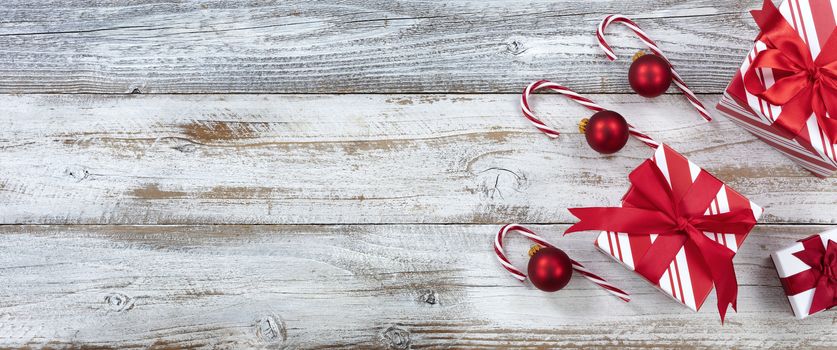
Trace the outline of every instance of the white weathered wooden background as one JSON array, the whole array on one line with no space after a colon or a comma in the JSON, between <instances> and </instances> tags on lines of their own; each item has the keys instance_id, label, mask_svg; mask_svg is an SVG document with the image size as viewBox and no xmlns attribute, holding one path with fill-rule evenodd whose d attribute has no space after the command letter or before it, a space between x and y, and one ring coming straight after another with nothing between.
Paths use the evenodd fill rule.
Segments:
<instances>
[{"instance_id":1,"label":"white weathered wooden background","mask_svg":"<svg viewBox=\"0 0 837 350\"><path fill-rule=\"evenodd\" d=\"M631 95L625 78L630 56L640 45L623 27L613 28L610 38L622 60L607 62L595 43L594 27L605 14L619 12L634 18L657 40L707 105L713 107L757 32L746 11L759 7L759 0L574 1L309 1L5 0L0 13L0 347L99 348L319 348L324 347L405 348L586 348L625 347L826 348L837 343L834 311L796 322L782 293L768 253L794 241L837 224L837 178L815 178L716 113L716 122L705 124L677 93L650 100ZM740 283L739 311L720 326L712 299L695 315L592 248L593 234L560 235L572 220L566 207L616 204L627 186L626 174L651 152L635 140L610 158L592 153L574 125L589 112L557 96L537 96L537 110L566 133L550 141L519 117L516 94L529 82L542 77L562 82L625 114L635 125L674 147L768 210L735 260ZM517 282L500 269L491 250L492 234L505 222L527 222L585 264L635 295L626 305L578 277L562 292L546 294ZM516 263L525 264L526 241L516 236L508 241Z\"/></svg>"}]
</instances>

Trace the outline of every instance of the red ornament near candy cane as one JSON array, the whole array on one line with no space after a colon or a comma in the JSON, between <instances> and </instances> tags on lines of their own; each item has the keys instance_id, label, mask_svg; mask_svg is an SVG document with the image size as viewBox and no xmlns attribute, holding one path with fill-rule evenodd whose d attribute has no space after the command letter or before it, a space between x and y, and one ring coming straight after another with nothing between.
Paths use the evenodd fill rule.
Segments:
<instances>
[{"instance_id":1,"label":"red ornament near candy cane","mask_svg":"<svg viewBox=\"0 0 837 350\"><path fill-rule=\"evenodd\" d=\"M731 258L763 210L731 189L675 151L629 125L629 133L656 151L650 160L661 174L649 173L649 160L632 173L632 186L623 200L627 215L615 217L616 222L629 222L631 208L636 209L643 205L659 204L654 212L638 222L650 224L654 227L641 227L637 230L621 228L600 232L597 245L603 252L602 237L606 237L610 250L610 255L683 304L697 311L713 288L717 286L719 311L723 320L727 305L736 306L737 285L731 265ZM521 108L524 116L540 130L553 138L559 135L558 131L546 125L532 112L528 97L535 90L548 89L567 96L591 110L598 112L605 110L593 101L557 84L546 81L538 81L525 88L521 98ZM597 215L586 216L583 224L573 228L600 229L587 224L600 218L607 219L612 215ZM637 264L646 255L657 258ZM619 247L629 247L629 249L613 248L611 235ZM650 194L652 198L640 199L639 194ZM707 233L715 235L708 240L701 236ZM674 198L681 198L682 202L670 203ZM668 195L673 191L684 197ZM584 214L583 209L570 212ZM655 181L635 181L635 178ZM709 267L705 261L713 262Z\"/></svg>"},{"instance_id":2,"label":"red ornament near candy cane","mask_svg":"<svg viewBox=\"0 0 837 350\"><path fill-rule=\"evenodd\" d=\"M629 77L632 87L640 95L651 97L657 92L662 93L665 89L659 91L663 84L667 88L669 83L662 83L665 81L664 72L660 73L661 67L666 67L659 61L665 61L670 72L671 80L680 89L700 115L707 121L712 121L711 117L707 110L676 71L673 64L663 53L655 42L633 21L623 15L616 14L606 16L599 25L596 32L599 45L611 62L617 57L605 39L604 32L611 23L620 23L631 29L650 50L653 54L662 59L660 60L652 56L636 59L632 65Z\"/></svg>"},{"instance_id":3,"label":"red ornament near candy cane","mask_svg":"<svg viewBox=\"0 0 837 350\"><path fill-rule=\"evenodd\" d=\"M561 260L561 255L567 259L572 270L568 271L560 271L560 276L544 276L542 281L536 282L531 278L533 283L541 290L554 291L561 289L568 282L573 271L581 275L625 302L630 302L630 294L616 287L597 275L591 272L578 262L569 258L559 249L546 241L532 230L517 224L506 224L498 231L494 243L494 249L499 262L512 276L522 282L527 279L527 275L515 267L506 256L503 243L504 236L510 232L517 232L534 242L540 249L533 255L529 265L529 272L532 273L533 265L541 265L532 263L541 253L550 253L549 257L544 256L541 260L548 261L554 265L561 265L554 260ZM558 271L567 266L557 266ZM552 269L556 266L548 266Z\"/></svg>"},{"instance_id":4,"label":"red ornament near candy cane","mask_svg":"<svg viewBox=\"0 0 837 350\"><path fill-rule=\"evenodd\" d=\"M531 93L543 89L547 89L565 96L596 113L588 122L583 118L580 128L585 134L588 143L593 149L606 154L613 153L622 148L627 140L627 135L633 136L650 147L655 148L660 144L625 121L625 135L616 135L612 133L606 133L602 136L594 135L598 129L596 124L597 116L611 123L615 123L613 114L621 118L618 113L607 110L591 100L565 87L547 80L539 80L528 85L523 91L521 98L521 109L524 116L538 129L550 137L555 138L560 134L557 130L548 126L535 115L530 106L529 99ZM618 142L614 142L610 137L619 138ZM616 143L618 147L612 145Z\"/></svg>"}]
</instances>

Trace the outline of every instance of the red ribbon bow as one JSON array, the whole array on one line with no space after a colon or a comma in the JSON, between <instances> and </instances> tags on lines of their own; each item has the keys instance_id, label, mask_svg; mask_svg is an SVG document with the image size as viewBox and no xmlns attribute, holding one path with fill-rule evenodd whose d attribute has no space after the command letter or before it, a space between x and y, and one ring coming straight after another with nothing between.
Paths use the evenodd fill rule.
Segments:
<instances>
[{"instance_id":1,"label":"red ribbon bow","mask_svg":"<svg viewBox=\"0 0 837 350\"><path fill-rule=\"evenodd\" d=\"M770 0L765 0L762 10L753 10L751 13L761 30L760 40L766 43L768 49L758 53L743 77L746 90L774 105L782 106L782 112L774 123L794 135L799 135L813 112L816 116L819 127L832 142L837 142L837 35L831 35L815 60L806 44L787 22ZM769 88L765 88L755 71L761 68L771 68L774 73L775 83Z\"/></svg>"},{"instance_id":2,"label":"red ribbon bow","mask_svg":"<svg viewBox=\"0 0 837 350\"><path fill-rule=\"evenodd\" d=\"M830 240L825 248L819 235L809 239L802 240L804 250L792 254L810 267L810 269L782 279L782 283L788 295L794 295L815 288L813 299L809 314L834 307L837 303L837 243Z\"/></svg>"},{"instance_id":3,"label":"red ribbon bow","mask_svg":"<svg viewBox=\"0 0 837 350\"><path fill-rule=\"evenodd\" d=\"M749 232L755 224L755 219L750 209L741 209L721 214L705 215L707 209L720 190L723 184L705 171L701 171L690 187L679 196L674 194L663 174L652 161L647 160L629 175L632 187L623 200L623 207L572 208L568 210L581 220L568 229L565 234L579 231L600 230L626 233L632 235L659 234L648 250L635 264L635 271L654 282L659 280L683 246L694 248L701 253L704 266L709 272L717 291L718 307L722 322L729 304L736 310L737 282L732 263L734 252L706 236L702 231L741 234Z\"/></svg>"}]
</instances>

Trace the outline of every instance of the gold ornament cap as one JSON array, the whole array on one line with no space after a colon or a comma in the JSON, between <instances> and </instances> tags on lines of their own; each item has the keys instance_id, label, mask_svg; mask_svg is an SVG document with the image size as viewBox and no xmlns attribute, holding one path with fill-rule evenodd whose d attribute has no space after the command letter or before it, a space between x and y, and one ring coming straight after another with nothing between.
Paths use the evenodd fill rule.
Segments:
<instances>
[{"instance_id":1,"label":"gold ornament cap","mask_svg":"<svg viewBox=\"0 0 837 350\"><path fill-rule=\"evenodd\" d=\"M639 58L645 55L646 54L644 50L639 50L639 51L635 53L632 57L632 61L636 61Z\"/></svg>"},{"instance_id":2,"label":"gold ornament cap","mask_svg":"<svg viewBox=\"0 0 837 350\"><path fill-rule=\"evenodd\" d=\"M528 252L529 257L531 257L538 251L542 248L542 247L536 244L531 246Z\"/></svg>"},{"instance_id":3,"label":"gold ornament cap","mask_svg":"<svg viewBox=\"0 0 837 350\"><path fill-rule=\"evenodd\" d=\"M580 120L578 126L578 130L583 134L587 133L586 132L586 129L589 123L589 119L588 118L584 118Z\"/></svg>"}]
</instances>

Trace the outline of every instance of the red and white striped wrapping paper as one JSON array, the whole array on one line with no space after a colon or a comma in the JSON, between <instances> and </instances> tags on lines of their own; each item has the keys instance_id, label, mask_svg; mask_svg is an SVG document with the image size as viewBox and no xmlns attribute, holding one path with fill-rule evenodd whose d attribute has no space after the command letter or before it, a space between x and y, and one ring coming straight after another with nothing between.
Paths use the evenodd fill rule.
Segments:
<instances>
[{"instance_id":1,"label":"red and white striped wrapping paper","mask_svg":"<svg viewBox=\"0 0 837 350\"><path fill-rule=\"evenodd\" d=\"M819 177L827 177L837 172L837 140L831 140L821 131L814 115L811 115L801 136L795 137L772 124L782 111L782 107L773 105L746 91L743 81L743 76L758 52L767 48L764 42L757 40L754 46L726 90L724 96L717 107L719 111L729 117L734 122L786 155ZM808 45L812 55L816 58L822 46L837 27L837 0L786 0L778 7L782 15ZM774 83L772 69L761 69L759 77L767 88Z\"/></svg>"},{"instance_id":2,"label":"red and white striped wrapping paper","mask_svg":"<svg viewBox=\"0 0 837 350\"><path fill-rule=\"evenodd\" d=\"M786 278L808 270L812 268L792 254L805 250L802 241L813 239L818 239L822 241L823 245L827 245L829 241L837 242L837 229L833 229L813 236L808 237L788 247L775 252L771 255L780 278ZM810 311L814 295L815 288L796 294L787 296L792 308L793 312L797 319L802 319L811 315Z\"/></svg>"},{"instance_id":3,"label":"red and white striped wrapping paper","mask_svg":"<svg viewBox=\"0 0 837 350\"><path fill-rule=\"evenodd\" d=\"M700 252L689 247L682 247L666 272L659 281L649 281L665 293L694 311L699 309L713 288L713 284L708 272L701 261ZM620 262L631 271L635 269L634 262L643 256L657 236L653 234L645 235L630 235L623 233L605 231L600 233L595 243L596 247ZM666 145L660 145L651 159L665 176L674 193L678 193L690 187L700 172L705 171ZM756 220L761 216L763 209L729 187L724 185L706 210L708 215L725 213L738 208L751 208ZM735 252L745 239L747 234L739 235L723 233L703 232L710 238L724 245Z\"/></svg>"}]
</instances>

